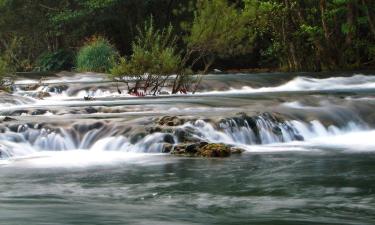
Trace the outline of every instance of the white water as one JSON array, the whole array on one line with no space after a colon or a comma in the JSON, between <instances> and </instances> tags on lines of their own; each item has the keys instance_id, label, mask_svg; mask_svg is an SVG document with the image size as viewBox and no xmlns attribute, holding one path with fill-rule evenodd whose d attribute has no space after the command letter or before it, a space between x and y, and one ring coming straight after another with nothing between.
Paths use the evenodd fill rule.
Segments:
<instances>
[{"instance_id":1,"label":"white water","mask_svg":"<svg viewBox=\"0 0 375 225\"><path fill-rule=\"evenodd\" d=\"M129 137L114 135L112 131L92 130L82 134L82 138L77 139L67 130L54 131L24 127L20 127L17 132L6 131L0 134L0 146L1 156L6 160L0 160L0 165L10 163L22 161L23 165L60 166L80 166L116 163L150 155L158 154L163 151L163 142L166 134L156 133L145 137L132 145ZM190 131L193 137L202 141L217 143L224 143L243 148L250 152L298 151L335 150L341 149L347 151L375 151L375 133L366 124L350 121L338 127L332 125L327 127L317 120L307 122L292 120L285 123L277 123L261 116L257 118L256 123L259 133L255 133L251 125L245 121L242 125L237 120L229 119L218 128L211 124L202 120L180 126L180 128ZM98 105L108 103L100 98L107 97L129 97L124 89L121 95L115 91L103 88L89 90L83 89L70 94L69 90L58 92L50 92L49 84L82 83L102 82L107 80L101 75L88 74L83 76L67 77L43 81L44 85L33 91L24 91L17 86L16 98L10 101L5 97L0 103L0 111L21 109L38 106L59 106L63 107L88 105L93 104ZM375 88L375 76L355 75L351 77L338 77L322 79L303 77L297 77L287 83L274 87L266 87L258 88L246 87L224 91L201 92L197 95L206 95L246 93L273 92L308 91L317 90L347 90L354 89L361 90ZM189 113L222 111L229 110L210 107L202 107L199 111L197 106L181 108L173 105L173 100L170 105L160 112L167 112ZM295 101L282 104L287 107L297 109L308 109L309 107ZM140 104L141 99L134 98L130 99L111 101L120 104ZM48 92L52 95L42 100L30 97L41 91ZM29 83L38 83L36 81L23 80L16 82L16 85L23 85ZM83 101L84 96L91 96L98 100L90 102ZM54 114L49 111L42 116L50 116ZM177 137L173 136L174 142L177 143ZM158 100L146 100L154 103Z\"/></svg>"},{"instance_id":2,"label":"white water","mask_svg":"<svg viewBox=\"0 0 375 225\"><path fill-rule=\"evenodd\" d=\"M89 83L107 81L109 80L105 78L105 74L92 73L86 72L88 73L78 73L73 76L62 76L55 78L46 79L40 80L24 79L15 81L15 85L20 85L37 84L41 82L44 84L57 84L78 83Z\"/></svg>"},{"instance_id":3,"label":"white water","mask_svg":"<svg viewBox=\"0 0 375 225\"><path fill-rule=\"evenodd\" d=\"M240 89L232 89L225 91L220 91L202 92L199 94L209 94L238 93L247 93L286 92L300 91L341 90L346 90L357 89L355 90L371 89L375 88L375 76L355 75L350 77L336 77L321 79L306 77L297 77L290 81L286 83L279 86L274 87L270 87L254 88L249 86L245 86Z\"/></svg>"},{"instance_id":4,"label":"white water","mask_svg":"<svg viewBox=\"0 0 375 225\"><path fill-rule=\"evenodd\" d=\"M21 160L24 164L44 166L52 164L56 166L80 166L117 163L131 159L137 156L144 156L151 153L162 153L166 133L153 133L141 139L136 144L131 144L130 139L121 135L112 135L113 131L104 128L90 130L77 140L72 132L68 130L60 129L60 133L46 129L36 129L25 126L19 126L17 132L7 131L0 135L0 147L2 155L6 160L1 163L17 162ZM260 140L256 139L256 134L247 123L240 125L233 119L221 124L219 130L209 123L199 120L193 123L189 122L179 127L190 132L192 136L203 141L214 143L224 143L243 148L250 152L255 151L267 152L282 151L309 151L320 147L335 148L339 146L358 151L375 151L375 142L367 142L375 137L375 131L368 130L367 126L349 122L344 126L340 128L333 126L326 127L317 120L307 123L299 121L291 121L284 123L276 123L258 115L256 122L258 128ZM295 134L303 137L304 141L296 141ZM177 137L173 136L174 143L178 143ZM278 135L273 131L278 128Z\"/></svg>"},{"instance_id":5,"label":"white water","mask_svg":"<svg viewBox=\"0 0 375 225\"><path fill-rule=\"evenodd\" d=\"M349 77L337 77L321 79L306 77L297 77L287 83L272 87L254 88L250 86L245 86L240 89L232 89L221 91L212 91L198 92L197 95L240 94L253 93L281 92L306 91L348 90L362 90L375 88L375 76L356 75ZM134 97L128 94L124 87L120 87L121 95L115 90L102 89L100 88L92 90L82 90L72 95L68 90L56 93L49 91L48 85L53 84L82 83L101 82L106 81L103 76L95 75L96 76L86 74L82 77L79 75L72 77L65 77L43 81L43 85L35 91L23 91L19 88L17 88L18 92L16 94L24 96L31 96L36 93L42 91L50 92L51 96L45 99L50 101L73 100L82 100L84 97L89 96L98 99L110 97ZM36 81L28 80L16 81L16 85L33 84L39 83ZM176 94L176 96L181 96L181 94Z\"/></svg>"}]
</instances>

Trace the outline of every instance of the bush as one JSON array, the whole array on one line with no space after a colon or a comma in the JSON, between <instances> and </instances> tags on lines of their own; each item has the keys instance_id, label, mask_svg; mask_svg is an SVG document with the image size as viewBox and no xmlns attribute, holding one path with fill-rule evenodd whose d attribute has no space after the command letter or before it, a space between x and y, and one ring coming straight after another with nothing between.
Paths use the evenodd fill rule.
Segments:
<instances>
[{"instance_id":1,"label":"bush","mask_svg":"<svg viewBox=\"0 0 375 225\"><path fill-rule=\"evenodd\" d=\"M10 92L10 85L12 84L13 80L12 81L13 77L10 75L12 74L12 70L9 65L4 59L0 57L0 90Z\"/></svg>"},{"instance_id":2,"label":"bush","mask_svg":"<svg viewBox=\"0 0 375 225\"><path fill-rule=\"evenodd\" d=\"M8 71L8 66L6 62L1 58L0 59L0 78L2 78Z\"/></svg>"},{"instance_id":3,"label":"bush","mask_svg":"<svg viewBox=\"0 0 375 225\"><path fill-rule=\"evenodd\" d=\"M118 57L118 53L116 49L109 43L109 41L102 37L94 37L87 41L83 47L79 50L77 58L77 67L78 71L85 72L89 71L92 72L109 72L113 67L116 63Z\"/></svg>"},{"instance_id":4,"label":"bush","mask_svg":"<svg viewBox=\"0 0 375 225\"><path fill-rule=\"evenodd\" d=\"M37 64L37 66L39 71L53 71L70 70L73 66L74 56L73 52L66 50L60 49L60 50L53 52L47 52L38 57Z\"/></svg>"},{"instance_id":5,"label":"bush","mask_svg":"<svg viewBox=\"0 0 375 225\"><path fill-rule=\"evenodd\" d=\"M112 76L121 79L126 82L127 78L131 78L136 81L134 86L130 92L137 92L137 90L142 84L142 88L145 93L150 92L150 94L154 94L162 88L168 80L171 75L179 73L181 69L182 60L180 55L178 54L176 44L176 38L173 34L173 29L171 25L166 29L159 30L154 28L153 20L145 22L143 29L138 29L138 35L132 45L133 53L129 59L123 58L120 59L120 63L111 70Z\"/></svg>"}]
</instances>

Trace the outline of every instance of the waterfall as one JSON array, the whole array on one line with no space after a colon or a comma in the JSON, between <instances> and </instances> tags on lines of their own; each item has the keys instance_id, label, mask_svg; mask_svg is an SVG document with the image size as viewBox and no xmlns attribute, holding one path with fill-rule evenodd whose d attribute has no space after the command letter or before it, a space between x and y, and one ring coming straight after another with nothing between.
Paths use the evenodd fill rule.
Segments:
<instances>
[{"instance_id":1,"label":"waterfall","mask_svg":"<svg viewBox=\"0 0 375 225\"><path fill-rule=\"evenodd\" d=\"M273 118L269 118L269 115L264 114L255 117L235 118L226 119L220 122L219 129L215 129L211 124L202 120L198 120L193 123L188 123L183 126L193 136L203 141L214 142L218 142L236 145L236 144L247 145L263 145L277 143L282 143L294 141L301 141L324 136L332 136L341 134L352 131L359 131L368 129L366 125L358 124L353 122L349 122L341 127L330 125L326 127L318 120L308 122L304 122L295 120L287 121L283 122L277 121Z\"/></svg>"},{"instance_id":2,"label":"waterfall","mask_svg":"<svg viewBox=\"0 0 375 225\"><path fill-rule=\"evenodd\" d=\"M295 141L307 141L319 137L324 137L335 136L351 132L363 131L368 129L368 126L350 121L339 127L332 125L325 126L321 121L315 120L307 122L294 120L282 121L267 112L259 115L251 117L245 115L223 119L217 123L200 120L191 121L179 126L174 130L167 132L163 132L136 134L124 134L121 127L110 124L99 123L87 124L75 124L69 128L58 128L56 129L41 127L37 124L32 126L27 124L2 128L0 135L0 146L1 158L18 157L41 151L65 151L84 150L96 152L101 151L117 151L141 153L159 153L163 152L166 144L174 145L183 142L179 137L179 131L183 131L185 136L194 141L201 141L213 143L224 143L235 146L244 146L265 145L279 143L285 143Z\"/></svg>"}]
</instances>

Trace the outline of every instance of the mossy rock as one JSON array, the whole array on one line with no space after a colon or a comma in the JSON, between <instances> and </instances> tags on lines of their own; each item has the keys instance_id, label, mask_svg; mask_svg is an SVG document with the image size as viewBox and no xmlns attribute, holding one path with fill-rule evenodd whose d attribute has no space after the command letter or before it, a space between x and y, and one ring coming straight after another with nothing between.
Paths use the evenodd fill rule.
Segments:
<instances>
[{"instance_id":1,"label":"mossy rock","mask_svg":"<svg viewBox=\"0 0 375 225\"><path fill-rule=\"evenodd\" d=\"M38 84L31 84L24 87L25 92L26 91L32 91L36 90L41 86Z\"/></svg>"},{"instance_id":2,"label":"mossy rock","mask_svg":"<svg viewBox=\"0 0 375 225\"><path fill-rule=\"evenodd\" d=\"M158 120L158 124L160 125L169 126L178 126L184 124L184 119L179 118L176 116L165 116L163 117Z\"/></svg>"},{"instance_id":3,"label":"mossy rock","mask_svg":"<svg viewBox=\"0 0 375 225\"><path fill-rule=\"evenodd\" d=\"M219 157L217 158L225 157L229 157L232 153L240 154L242 151L237 150L233 151L231 147L225 144L214 143L200 142L198 143L190 143L180 144L176 145L171 153L171 154L183 156L194 157Z\"/></svg>"},{"instance_id":4,"label":"mossy rock","mask_svg":"<svg viewBox=\"0 0 375 225\"><path fill-rule=\"evenodd\" d=\"M216 144L208 144L202 147L198 150L198 155L204 157L228 157L230 156L232 152L230 147L224 144L218 144L214 143Z\"/></svg>"}]
</instances>

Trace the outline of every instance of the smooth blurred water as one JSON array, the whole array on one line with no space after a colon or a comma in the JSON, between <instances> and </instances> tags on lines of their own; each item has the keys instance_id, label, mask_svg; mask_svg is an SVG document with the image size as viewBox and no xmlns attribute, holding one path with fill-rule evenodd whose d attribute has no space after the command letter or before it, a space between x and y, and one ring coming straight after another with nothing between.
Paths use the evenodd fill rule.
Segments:
<instances>
[{"instance_id":1,"label":"smooth blurred water","mask_svg":"<svg viewBox=\"0 0 375 225\"><path fill-rule=\"evenodd\" d=\"M17 225L30 224L342 224L375 224L375 153L362 153L350 154L337 151L318 151L320 152L247 153L241 156L224 159L205 159L177 158L164 155L148 156L144 158L107 166L76 168L27 168L14 166L1 168L0 179L0 214L1 224Z\"/></svg>"},{"instance_id":2,"label":"smooth blurred water","mask_svg":"<svg viewBox=\"0 0 375 225\"><path fill-rule=\"evenodd\" d=\"M0 129L0 225L4 225L133 224L265 224L269 225L290 224L335 224L339 225L375 224L375 75L341 74L273 73L271 74L209 75L205 79L196 95L181 95L151 96L136 98L123 92L119 94L115 85L99 74L79 74L75 76L52 77L36 90L28 90L24 87L39 80L20 80L16 82L16 93L0 95L0 116L9 116L12 120L2 122ZM213 142L223 142L242 147L247 152L223 159L185 158L160 153L165 134L159 133L149 134L136 143L130 143L131 136L125 136L127 128L134 128L136 133L140 127L149 126L154 119L164 115L196 117L195 122L188 122L180 126L187 128L204 141ZM244 113L258 116L256 121L261 141L254 136L250 126L237 118ZM274 122L272 118L259 116L265 111L286 117L286 123ZM48 92L51 96L44 99L34 97L41 90ZM224 119L220 129L209 121ZM96 101L83 101L84 95L92 95Z\"/></svg>"}]
</instances>

